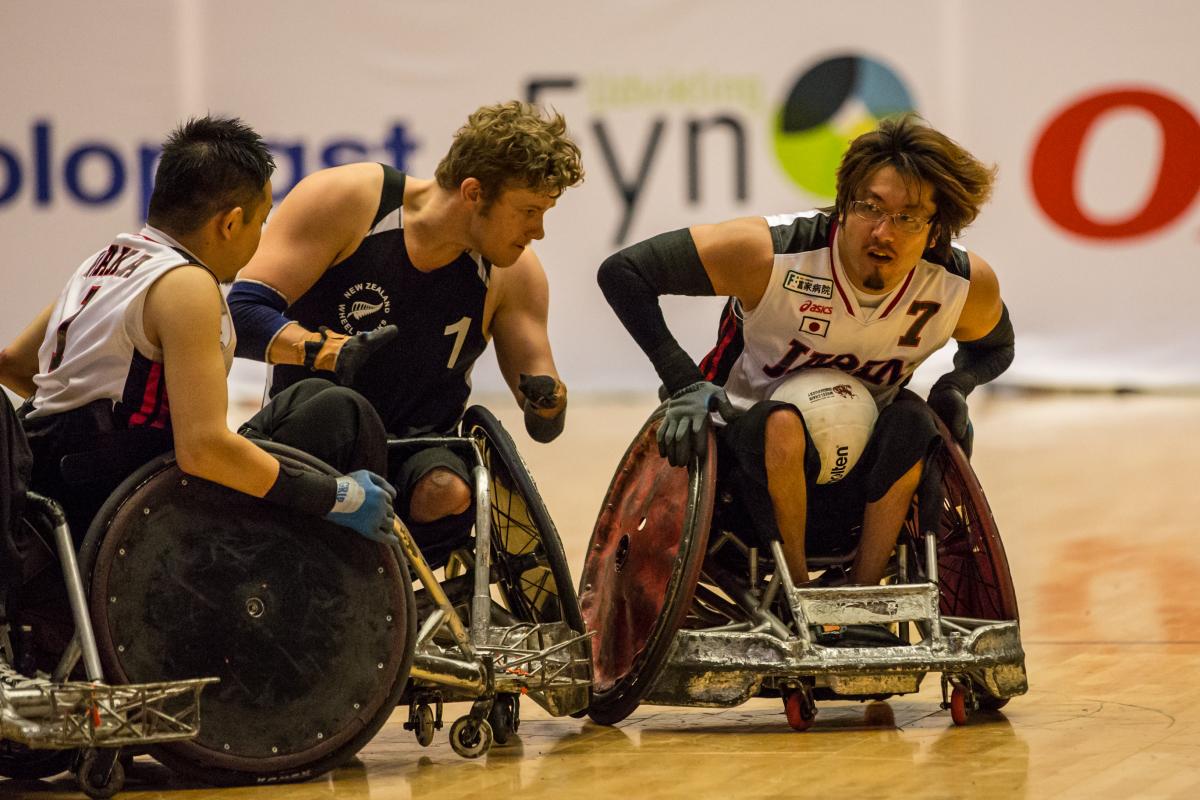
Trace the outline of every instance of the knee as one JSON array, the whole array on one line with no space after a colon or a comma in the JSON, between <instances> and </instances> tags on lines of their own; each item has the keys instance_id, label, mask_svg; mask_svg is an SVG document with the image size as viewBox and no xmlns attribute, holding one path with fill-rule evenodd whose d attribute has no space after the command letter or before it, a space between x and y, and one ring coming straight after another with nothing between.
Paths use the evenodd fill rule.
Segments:
<instances>
[{"instance_id":1,"label":"knee","mask_svg":"<svg viewBox=\"0 0 1200 800\"><path fill-rule=\"evenodd\" d=\"M370 434L386 437L384 425L378 412L367 398L351 388L331 384L320 393L321 401L324 405L324 411L333 417L339 418L355 425L357 430Z\"/></svg>"},{"instance_id":2,"label":"knee","mask_svg":"<svg viewBox=\"0 0 1200 800\"><path fill-rule=\"evenodd\" d=\"M337 388L337 384L327 379L318 377L309 377L296 382L283 391L289 393L298 401L305 401L332 389Z\"/></svg>"},{"instance_id":3,"label":"knee","mask_svg":"<svg viewBox=\"0 0 1200 800\"><path fill-rule=\"evenodd\" d=\"M916 399L909 402L894 402L881 411L876 424L876 430L906 431L918 439L936 435L937 431L933 410L923 401Z\"/></svg>"},{"instance_id":4,"label":"knee","mask_svg":"<svg viewBox=\"0 0 1200 800\"><path fill-rule=\"evenodd\" d=\"M412 521L418 523L427 523L444 517L464 513L471 505L471 491L465 481L450 470L438 467L432 470L419 479L413 489L409 502L409 513Z\"/></svg>"},{"instance_id":5,"label":"knee","mask_svg":"<svg viewBox=\"0 0 1200 800\"><path fill-rule=\"evenodd\" d=\"M764 455L768 472L779 469L788 469L803 465L806 451L806 431L803 420L793 408L781 408L770 412L765 427Z\"/></svg>"}]
</instances>

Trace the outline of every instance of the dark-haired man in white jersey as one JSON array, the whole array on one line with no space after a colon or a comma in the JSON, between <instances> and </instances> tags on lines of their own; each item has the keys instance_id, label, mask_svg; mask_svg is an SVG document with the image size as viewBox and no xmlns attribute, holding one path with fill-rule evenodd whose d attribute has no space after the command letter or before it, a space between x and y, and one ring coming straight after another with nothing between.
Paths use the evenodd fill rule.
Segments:
<instances>
[{"instance_id":1,"label":"dark-haired man in white jersey","mask_svg":"<svg viewBox=\"0 0 1200 800\"><path fill-rule=\"evenodd\" d=\"M149 458L173 447L181 470L228 487L333 520L371 538L382 539L391 531L390 486L365 470L337 477L291 471L257 446L228 430L226 375L236 346L232 320L217 284L229 282L254 253L271 206L272 159L259 135L237 119L202 117L180 126L164 144L146 226L137 233L120 235L80 265L55 303L47 307L0 355L0 383L27 400L21 416L34 455L32 488L63 503L76 538L82 536L97 510L117 484ZM383 429L370 407L349 392L306 405L308 415L346 415L365 428L364 440L379 440Z\"/></svg>"},{"instance_id":2,"label":"dark-haired man in white jersey","mask_svg":"<svg viewBox=\"0 0 1200 800\"><path fill-rule=\"evenodd\" d=\"M836 209L775 217L751 217L663 234L615 253L600 268L599 281L610 304L653 363L670 396L658 443L673 465L682 466L705 444L711 410L744 411L717 431L719 482L739 503L759 541L781 540L790 572L799 583L808 579L806 548L817 541L828 546L860 522L863 528L849 579L858 584L879 582L921 476L925 456L937 435L930 408L944 420L953 435L969 449L970 431L965 396L977 385L999 376L1013 359L1013 334L993 270L982 258L950 243L975 217L990 193L995 171L913 115L886 120L851 144L838 171ZM835 367L856 376L868 387L881 409L872 437L856 466L838 483L816 485L821 462L801 415L793 405L767 399L782 377L801 369ZM670 335L657 302L661 294L729 295L716 346L699 368ZM936 381L926 404L903 386L919 364L953 337L959 344L954 370Z\"/></svg>"}]
</instances>

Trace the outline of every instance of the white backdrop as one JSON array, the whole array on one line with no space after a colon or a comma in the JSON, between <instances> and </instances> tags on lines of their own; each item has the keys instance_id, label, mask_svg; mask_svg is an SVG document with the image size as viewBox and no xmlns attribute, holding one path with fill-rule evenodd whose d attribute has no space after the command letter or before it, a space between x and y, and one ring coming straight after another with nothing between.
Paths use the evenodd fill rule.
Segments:
<instances>
[{"instance_id":1,"label":"white backdrop","mask_svg":"<svg viewBox=\"0 0 1200 800\"><path fill-rule=\"evenodd\" d=\"M552 286L551 335L560 369L574 390L626 390L654 386L654 374L611 314L594 283L595 268L618 245L695 222L826 205L830 198L791 176L774 145L780 109L800 76L827 59L843 57L887 75L931 122L1001 169L996 196L964 241L996 267L1018 332L1018 361L1003 380L1036 386L1200 386L1200 362L1191 351L1200 326L1190 312L1200 286L1196 267L1200 218L1200 52L1190 40L1200 24L1200 6L1189 0L1155 2L1152 13L1128 1L980 3L916 0L901 4L693 1L580 3L524 0L502 4L344 0L338 4L231 0L85 3L7 1L0 10L0 238L0 340L7 342L58 290L70 271L114 232L138 227L156 144L179 119L208 111L240 115L276 144L278 190L327 163L379 159L429 177L458 125L479 104L528 95L531 83L546 83L538 98L563 112L584 152L588 178L547 217L547 239L535 247L547 266ZM671 326L698 357L713 341L719 302L668 301ZM826 126L843 143L862 125L873 94L862 87L837 106ZM833 156L808 149L791 169L825 174ZM477 387L498 388L498 373L489 361L476 370ZM237 373L243 387L256 378L243 367Z\"/></svg>"}]
</instances>

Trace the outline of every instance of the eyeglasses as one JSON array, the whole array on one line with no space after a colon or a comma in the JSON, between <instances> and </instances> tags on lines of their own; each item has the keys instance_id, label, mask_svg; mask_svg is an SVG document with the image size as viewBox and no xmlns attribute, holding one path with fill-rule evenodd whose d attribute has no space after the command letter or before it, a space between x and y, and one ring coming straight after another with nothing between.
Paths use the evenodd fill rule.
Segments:
<instances>
[{"instance_id":1,"label":"eyeglasses","mask_svg":"<svg viewBox=\"0 0 1200 800\"><path fill-rule=\"evenodd\" d=\"M928 219L904 213L888 213L871 201L859 200L851 202L850 207L855 216L865 221L875 224L885 218L889 218L896 229L907 234L917 234L931 221Z\"/></svg>"}]
</instances>

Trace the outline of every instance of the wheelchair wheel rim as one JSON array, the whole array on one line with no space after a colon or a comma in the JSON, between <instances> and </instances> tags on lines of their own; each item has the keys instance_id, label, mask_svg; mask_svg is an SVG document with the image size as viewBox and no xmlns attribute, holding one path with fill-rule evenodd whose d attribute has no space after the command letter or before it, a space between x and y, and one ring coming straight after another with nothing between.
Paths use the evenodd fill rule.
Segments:
<instances>
[{"instance_id":1,"label":"wheelchair wheel rim","mask_svg":"<svg viewBox=\"0 0 1200 800\"><path fill-rule=\"evenodd\" d=\"M407 573L390 548L365 541L337 527L181 473L172 463L146 477L105 522L106 533L96 549L91 585L92 614L104 668L111 682L141 682L216 675L222 682L205 690L201 703L200 737L158 747L163 763L209 782L228 783L301 780L328 770L361 748L390 714L403 688L411 662L415 615ZM229 533L197 510L219 507L222 519L253 520ZM175 592L141 591L160 582L176 582ZM224 580L218 587L188 584L195 578ZM331 641L314 645L324 635Z\"/></svg>"},{"instance_id":2,"label":"wheelchair wheel rim","mask_svg":"<svg viewBox=\"0 0 1200 800\"><path fill-rule=\"evenodd\" d=\"M943 474L944 496L937 525L938 564L941 612L946 615L999 620L1019 620L1018 607L1007 560L995 521L980 484L962 450L945 435L944 443L934 455ZM914 552L923 553L922 546Z\"/></svg>"},{"instance_id":3,"label":"wheelchair wheel rim","mask_svg":"<svg viewBox=\"0 0 1200 800\"><path fill-rule=\"evenodd\" d=\"M699 575L711 522L715 489L716 447L711 430L706 461L695 471L672 468L657 452L656 431L662 416L661 408L647 421L622 458L607 493L591 539L581 581L580 602L588 630L597 634L593 644L594 695L590 714L599 721L612 723L628 715L648 692L666 660L673 637L688 612Z\"/></svg>"},{"instance_id":4,"label":"wheelchair wheel rim","mask_svg":"<svg viewBox=\"0 0 1200 800\"><path fill-rule=\"evenodd\" d=\"M475 405L464 414L463 432L481 443L484 461L488 469L492 509L493 562L501 577L498 588L510 612L519 620L530 622L566 622L573 630L584 631L583 622L561 539L528 469L507 432L490 411Z\"/></svg>"}]
</instances>

